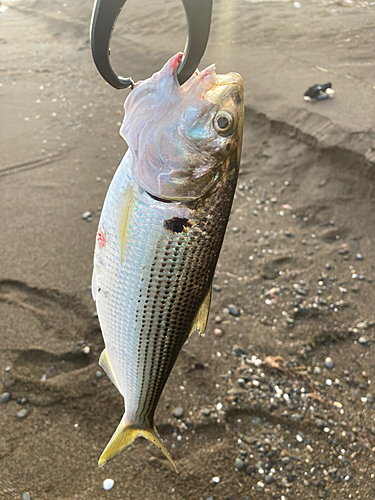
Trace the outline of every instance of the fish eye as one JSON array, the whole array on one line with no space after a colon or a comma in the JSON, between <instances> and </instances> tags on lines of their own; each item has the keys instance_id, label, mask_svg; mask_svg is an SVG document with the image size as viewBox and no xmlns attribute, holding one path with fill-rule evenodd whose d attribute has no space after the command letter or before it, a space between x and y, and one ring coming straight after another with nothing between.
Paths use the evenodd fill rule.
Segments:
<instances>
[{"instance_id":1,"label":"fish eye","mask_svg":"<svg viewBox=\"0 0 375 500\"><path fill-rule=\"evenodd\" d=\"M214 119L214 127L217 132L221 135L228 135L228 132L230 132L232 128L234 121L233 115L226 111L221 110L217 113Z\"/></svg>"}]
</instances>

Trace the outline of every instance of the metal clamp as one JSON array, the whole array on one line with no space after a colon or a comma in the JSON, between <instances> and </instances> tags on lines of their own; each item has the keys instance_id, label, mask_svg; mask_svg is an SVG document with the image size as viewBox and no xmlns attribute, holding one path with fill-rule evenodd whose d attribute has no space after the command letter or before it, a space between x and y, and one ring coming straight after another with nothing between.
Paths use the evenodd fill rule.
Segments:
<instances>
[{"instance_id":1,"label":"metal clamp","mask_svg":"<svg viewBox=\"0 0 375 500\"><path fill-rule=\"evenodd\" d=\"M96 0L94 5L90 30L91 46L93 58L98 71L109 84L118 89L122 89L135 86L131 78L124 78L116 75L111 66L109 58L110 54L110 41L113 29L117 19L126 0ZM200 61L205 51L209 36L211 20L212 6L212 0L182 0L184 6L188 24L188 36L183 57L178 69L178 80L181 86L189 79L197 68Z\"/></svg>"}]
</instances>

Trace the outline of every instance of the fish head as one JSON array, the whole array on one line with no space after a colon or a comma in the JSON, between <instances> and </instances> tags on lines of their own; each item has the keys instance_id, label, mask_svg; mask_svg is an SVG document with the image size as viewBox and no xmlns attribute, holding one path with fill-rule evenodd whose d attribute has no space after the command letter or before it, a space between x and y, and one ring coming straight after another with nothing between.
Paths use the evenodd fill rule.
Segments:
<instances>
[{"instance_id":1,"label":"fish head","mask_svg":"<svg viewBox=\"0 0 375 500\"><path fill-rule=\"evenodd\" d=\"M153 196L166 201L190 201L200 198L213 188L222 176L228 174L228 169L239 169L244 110L243 103L243 82L241 76L236 73L217 75L213 64L201 72L196 71L187 82L180 86L177 79L177 70L182 57L180 53L170 59L160 71L148 79L137 83L125 102L125 116L120 132L128 144L132 157L132 176L139 187Z\"/></svg>"}]
</instances>

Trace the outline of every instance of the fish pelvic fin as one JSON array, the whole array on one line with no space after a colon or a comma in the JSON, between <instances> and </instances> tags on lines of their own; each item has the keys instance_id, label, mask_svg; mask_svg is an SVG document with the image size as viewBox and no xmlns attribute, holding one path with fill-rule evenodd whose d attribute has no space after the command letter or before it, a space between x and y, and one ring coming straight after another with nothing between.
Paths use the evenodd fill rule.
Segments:
<instances>
[{"instance_id":1,"label":"fish pelvic fin","mask_svg":"<svg viewBox=\"0 0 375 500\"><path fill-rule=\"evenodd\" d=\"M112 364L109 358L109 356L106 347L102 352L99 359L99 364L104 370L109 378L115 386L120 393L121 395L121 391L115 374L113 370Z\"/></svg>"},{"instance_id":2,"label":"fish pelvic fin","mask_svg":"<svg viewBox=\"0 0 375 500\"><path fill-rule=\"evenodd\" d=\"M150 441L158 447L163 453L172 465L177 474L178 472L176 466L164 445L154 425L151 429L140 429L133 425L126 424L123 418L99 459L98 464L100 468L107 462L129 447L130 447L137 437L142 437Z\"/></svg>"}]
</instances>

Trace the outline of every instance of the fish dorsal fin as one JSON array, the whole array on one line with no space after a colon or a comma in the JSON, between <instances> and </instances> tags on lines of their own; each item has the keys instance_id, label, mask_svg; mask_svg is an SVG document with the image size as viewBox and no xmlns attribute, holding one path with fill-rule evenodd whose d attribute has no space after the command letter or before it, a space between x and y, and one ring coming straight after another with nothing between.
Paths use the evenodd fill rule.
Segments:
<instances>
[{"instance_id":1,"label":"fish dorsal fin","mask_svg":"<svg viewBox=\"0 0 375 500\"><path fill-rule=\"evenodd\" d=\"M128 230L129 221L131 213L133 206L133 202L134 196L132 187L128 186L123 196L123 204L120 215L119 222L119 238L120 250L121 264L123 264L124 258L124 253L125 249Z\"/></svg>"},{"instance_id":2,"label":"fish dorsal fin","mask_svg":"<svg viewBox=\"0 0 375 500\"><path fill-rule=\"evenodd\" d=\"M99 360L99 364L104 370L111 381L115 386L120 393L121 393L118 383L111 364L108 354L107 349L104 349L101 354Z\"/></svg>"},{"instance_id":3,"label":"fish dorsal fin","mask_svg":"<svg viewBox=\"0 0 375 500\"><path fill-rule=\"evenodd\" d=\"M211 285L198 310L194 318L191 329L189 333L189 336L197 330L200 336L204 335L208 319L211 301L212 291L212 285Z\"/></svg>"}]
</instances>

